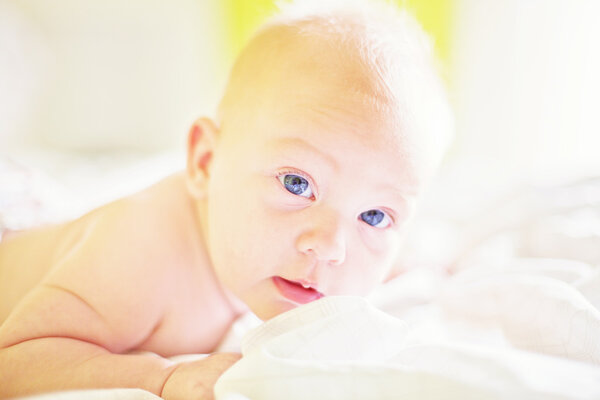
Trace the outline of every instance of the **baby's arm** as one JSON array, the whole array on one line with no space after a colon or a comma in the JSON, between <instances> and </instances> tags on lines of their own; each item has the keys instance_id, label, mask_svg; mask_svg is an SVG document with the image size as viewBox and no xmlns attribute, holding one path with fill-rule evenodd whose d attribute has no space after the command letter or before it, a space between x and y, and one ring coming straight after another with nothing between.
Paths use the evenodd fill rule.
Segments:
<instances>
[{"instance_id":1,"label":"baby's arm","mask_svg":"<svg viewBox=\"0 0 600 400\"><path fill-rule=\"evenodd\" d=\"M220 375L240 358L237 354L215 354L199 361L174 365L160 357L148 354L144 355L127 355L113 354L99 346L75 339L51 337L35 339L11 346L0 351L0 369L3 373L0 388L0 398L4 398L65 389L129 387L145 389L168 400L205 399L213 399L213 386Z\"/></svg>"},{"instance_id":2,"label":"baby's arm","mask_svg":"<svg viewBox=\"0 0 600 400\"><path fill-rule=\"evenodd\" d=\"M0 388L0 398L11 397L67 389L92 388L132 387L142 388L160 396L163 385L174 368L166 360L148 355L123 355L113 354L100 346L78 339L54 337L27 340L0 350L0 368L3 372Z\"/></svg>"},{"instance_id":3,"label":"baby's arm","mask_svg":"<svg viewBox=\"0 0 600 400\"><path fill-rule=\"evenodd\" d=\"M206 388L211 392L215 373L219 374L235 361L235 357L221 356L178 366L159 356L123 354L138 349L160 325L176 288L168 277L174 273L160 245L148 246L148 237L156 231L142 211L118 208L101 213L96 221L90 224L80 242L66 258L59 261L49 276L22 301L0 328L0 398L57 390L84 388L138 387L172 399L185 399L204 398L201 390L190 392L183 391ZM168 382L186 380L187 386L173 385Z\"/></svg>"}]
</instances>

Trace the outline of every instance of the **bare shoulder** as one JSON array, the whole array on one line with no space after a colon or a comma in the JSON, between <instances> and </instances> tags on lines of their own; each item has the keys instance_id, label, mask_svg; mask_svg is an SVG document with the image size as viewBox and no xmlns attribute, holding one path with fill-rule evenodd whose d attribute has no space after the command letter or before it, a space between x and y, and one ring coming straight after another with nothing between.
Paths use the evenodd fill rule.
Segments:
<instances>
[{"instance_id":1,"label":"bare shoulder","mask_svg":"<svg viewBox=\"0 0 600 400\"><path fill-rule=\"evenodd\" d=\"M170 177L143 191L114 202L103 207L89 214L84 222L88 231L95 234L88 239L93 245L90 250L97 244L105 248L104 257L117 257L122 260L127 260L134 263L131 269L135 270L135 266L142 268L139 264L143 264L146 271L150 266L160 268L164 265L159 261L172 261L169 257L190 245L199 245L199 242L190 240L190 235L196 233L192 214L193 210L189 200L180 186L176 177Z\"/></svg>"},{"instance_id":2,"label":"bare shoulder","mask_svg":"<svg viewBox=\"0 0 600 400\"><path fill-rule=\"evenodd\" d=\"M150 188L110 204L90 214L85 222L85 238L77 249L58 262L55 269L49 275L45 285L59 287L77 293L85 294L87 300L97 309L106 313L105 320L110 320L111 330L120 336L130 338L129 346L134 347L153 331L174 299L180 283L180 276L197 263L193 258L201 243L190 238L191 228L182 213L187 213L182 202L186 200L178 193L173 178L168 178Z\"/></svg>"},{"instance_id":3,"label":"bare shoulder","mask_svg":"<svg viewBox=\"0 0 600 400\"><path fill-rule=\"evenodd\" d=\"M186 200L181 193L177 192L172 176L143 191L106 205L88 214L78 222L79 242L70 244L68 251L63 252L64 258L57 261L57 270L50 273L50 280L61 275L60 271L67 271L75 258L79 261L72 266L81 265L82 270L87 265L94 265L100 262L104 273L115 271L124 279L139 279L143 282L144 277L163 273L166 268L172 272L178 261L185 265L186 261L180 254L188 254L202 243L190 239L190 232L194 231L191 223L192 217L188 215L192 210L184 204ZM179 260L174 259L175 254L179 254Z\"/></svg>"},{"instance_id":4,"label":"bare shoulder","mask_svg":"<svg viewBox=\"0 0 600 400\"><path fill-rule=\"evenodd\" d=\"M193 259L199 252L200 242L193 238L193 229L185 220L184 197L176 192L177 182L172 177L142 192L107 205L88 214L73 225L80 234L61 254L41 283L34 288L7 320L11 332L3 338L8 341L44 336L68 336L98 344L114 352L122 352L136 349L150 337L162 322L165 314L172 308L184 276L197 261Z\"/></svg>"}]
</instances>

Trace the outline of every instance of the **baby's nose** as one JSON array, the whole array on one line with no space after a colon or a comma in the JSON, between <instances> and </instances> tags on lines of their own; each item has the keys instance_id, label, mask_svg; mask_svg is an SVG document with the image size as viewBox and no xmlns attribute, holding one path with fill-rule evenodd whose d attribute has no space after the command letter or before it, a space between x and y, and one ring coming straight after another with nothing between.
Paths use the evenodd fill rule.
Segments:
<instances>
[{"instance_id":1,"label":"baby's nose","mask_svg":"<svg viewBox=\"0 0 600 400\"><path fill-rule=\"evenodd\" d=\"M346 241L343 226L338 216L334 215L320 218L309 225L309 227L303 230L299 236L296 243L298 251L315 257L319 261L325 262L331 265L340 265L345 261L346 253Z\"/></svg>"}]
</instances>

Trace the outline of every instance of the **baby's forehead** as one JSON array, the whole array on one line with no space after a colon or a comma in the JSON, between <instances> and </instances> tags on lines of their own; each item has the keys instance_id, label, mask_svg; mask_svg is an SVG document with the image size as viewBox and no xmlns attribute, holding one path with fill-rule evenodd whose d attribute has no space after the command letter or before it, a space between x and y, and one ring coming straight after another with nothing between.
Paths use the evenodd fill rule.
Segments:
<instances>
[{"instance_id":1,"label":"baby's forehead","mask_svg":"<svg viewBox=\"0 0 600 400\"><path fill-rule=\"evenodd\" d=\"M290 131L300 134L308 130L324 134L335 135L340 141L351 137L374 141L382 141L385 137L387 141L398 141L402 135L403 129L397 114L383 104L378 104L376 99L354 93L345 93L341 91L324 94L321 92L308 94L290 99L281 98L275 102L267 115L270 124L277 125L278 130Z\"/></svg>"},{"instance_id":2,"label":"baby's forehead","mask_svg":"<svg viewBox=\"0 0 600 400\"><path fill-rule=\"evenodd\" d=\"M237 119L253 125L263 125L259 128L269 131L304 129L312 129L336 133L342 141L345 135L369 137L387 135L390 140L397 140L397 136L403 131L401 113L397 101L387 95L376 83L377 77L372 71L354 60L341 61L339 56L324 56L317 60L307 60L304 53L290 57L285 64L273 69L267 79L244 82L245 89L241 91L239 98L232 99L231 114Z\"/></svg>"},{"instance_id":3,"label":"baby's forehead","mask_svg":"<svg viewBox=\"0 0 600 400\"><path fill-rule=\"evenodd\" d=\"M319 150L334 153L343 158L352 152L344 152L344 149L364 149L363 154L354 154L363 158L375 155L375 160L379 154L389 156L378 158L379 162L383 163L388 159L406 158L411 146L407 144L408 135L392 113L374 109L370 104L365 104L354 99L350 100L341 95L343 101L331 102L316 98L312 101L281 101L277 106L270 109L261 119L259 130L265 133L265 139L275 143L280 142L293 142L298 139Z\"/></svg>"}]
</instances>

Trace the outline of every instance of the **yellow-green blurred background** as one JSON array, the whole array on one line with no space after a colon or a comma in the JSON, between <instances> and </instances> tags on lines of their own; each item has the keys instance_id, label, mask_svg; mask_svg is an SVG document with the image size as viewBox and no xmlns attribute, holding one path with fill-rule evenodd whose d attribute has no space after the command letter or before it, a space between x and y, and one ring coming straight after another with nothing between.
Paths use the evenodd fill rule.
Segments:
<instances>
[{"instance_id":1,"label":"yellow-green blurred background","mask_svg":"<svg viewBox=\"0 0 600 400\"><path fill-rule=\"evenodd\" d=\"M224 9L227 22L229 56L234 56L244 44L253 31L270 15L276 11L276 0L254 0L250 1L238 0L223 0L222 5ZM437 53L441 59L448 60L451 30L453 0L396 0L395 3L412 11L426 30L434 40Z\"/></svg>"}]
</instances>

